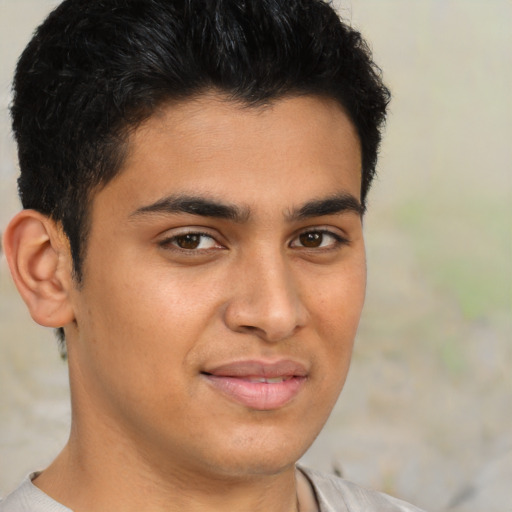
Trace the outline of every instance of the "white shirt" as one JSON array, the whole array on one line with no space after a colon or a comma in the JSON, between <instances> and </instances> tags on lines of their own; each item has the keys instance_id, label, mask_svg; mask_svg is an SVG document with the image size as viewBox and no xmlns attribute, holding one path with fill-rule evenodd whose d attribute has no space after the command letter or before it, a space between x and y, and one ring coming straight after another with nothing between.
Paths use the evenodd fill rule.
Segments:
<instances>
[{"instance_id":1,"label":"white shirt","mask_svg":"<svg viewBox=\"0 0 512 512\"><path fill-rule=\"evenodd\" d=\"M423 512L418 508L385 494L363 488L358 485L335 476L322 473L303 467L298 468L305 475L311 484L318 503L319 512ZM55 501L32 483L37 473L33 473L26 478L17 489L0 502L0 512L72 512L72 510Z\"/></svg>"}]
</instances>

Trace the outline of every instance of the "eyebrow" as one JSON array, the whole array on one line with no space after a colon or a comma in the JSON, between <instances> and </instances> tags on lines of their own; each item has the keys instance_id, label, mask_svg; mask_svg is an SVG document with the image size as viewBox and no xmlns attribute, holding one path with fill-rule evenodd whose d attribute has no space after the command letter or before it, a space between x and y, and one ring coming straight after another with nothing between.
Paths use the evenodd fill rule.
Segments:
<instances>
[{"instance_id":1,"label":"eyebrow","mask_svg":"<svg viewBox=\"0 0 512 512\"><path fill-rule=\"evenodd\" d=\"M291 211L288 216L289 220L305 220L311 218L352 212L362 217L365 212L365 208L355 196L347 193L342 193L326 198L313 200L306 203L299 208Z\"/></svg>"},{"instance_id":2,"label":"eyebrow","mask_svg":"<svg viewBox=\"0 0 512 512\"><path fill-rule=\"evenodd\" d=\"M136 217L151 214L177 214L182 213L228 220L238 223L246 222L250 215L250 209L246 207L241 207L198 196L180 195L172 195L161 199L149 205L138 208L129 216ZM312 200L288 213L286 217L289 222L304 220L317 217L353 212L360 216L364 214L365 208L355 196L345 193L340 193L326 198Z\"/></svg>"},{"instance_id":3,"label":"eyebrow","mask_svg":"<svg viewBox=\"0 0 512 512\"><path fill-rule=\"evenodd\" d=\"M229 220L237 223L241 223L247 220L249 216L249 208L241 208L235 205L221 203L215 200L197 196L181 195L171 195L149 205L141 207L133 212L130 216L139 216L147 214L171 214L182 213L206 217L210 217Z\"/></svg>"}]
</instances>

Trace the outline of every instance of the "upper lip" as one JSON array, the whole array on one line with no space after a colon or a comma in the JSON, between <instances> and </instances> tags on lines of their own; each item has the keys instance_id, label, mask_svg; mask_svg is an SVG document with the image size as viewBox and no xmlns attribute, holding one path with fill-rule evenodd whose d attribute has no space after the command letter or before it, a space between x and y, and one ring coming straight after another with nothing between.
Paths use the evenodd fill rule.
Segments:
<instances>
[{"instance_id":1,"label":"upper lip","mask_svg":"<svg viewBox=\"0 0 512 512\"><path fill-rule=\"evenodd\" d=\"M236 377L240 378L252 376L253 377L273 378L280 377L305 377L309 374L306 368L302 363L289 359L282 359L275 361L241 360L218 365L212 368L205 369L202 373L208 374L218 377Z\"/></svg>"}]
</instances>

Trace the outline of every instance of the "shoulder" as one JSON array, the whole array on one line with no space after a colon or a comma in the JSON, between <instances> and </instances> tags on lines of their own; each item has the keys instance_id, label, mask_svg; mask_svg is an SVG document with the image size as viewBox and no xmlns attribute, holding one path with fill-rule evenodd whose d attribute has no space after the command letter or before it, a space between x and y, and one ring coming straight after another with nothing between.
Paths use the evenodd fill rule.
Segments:
<instances>
[{"instance_id":1,"label":"shoulder","mask_svg":"<svg viewBox=\"0 0 512 512\"><path fill-rule=\"evenodd\" d=\"M4 499L0 499L0 512L72 512L71 510L55 501L34 485L31 480L35 477L35 473L25 478L16 490L15 490Z\"/></svg>"},{"instance_id":2,"label":"shoulder","mask_svg":"<svg viewBox=\"0 0 512 512\"><path fill-rule=\"evenodd\" d=\"M311 483L317 496L319 503L321 512L422 512L420 509L401 500L379 492L367 489L356 484L333 475L323 473L303 467L298 468L304 473Z\"/></svg>"}]
</instances>

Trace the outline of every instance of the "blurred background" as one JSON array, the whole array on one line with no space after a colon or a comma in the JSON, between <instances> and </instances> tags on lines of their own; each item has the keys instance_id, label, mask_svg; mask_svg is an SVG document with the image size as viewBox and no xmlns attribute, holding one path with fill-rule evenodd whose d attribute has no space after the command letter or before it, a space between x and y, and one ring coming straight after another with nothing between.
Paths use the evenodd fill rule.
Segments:
<instances>
[{"instance_id":1,"label":"blurred background","mask_svg":"<svg viewBox=\"0 0 512 512\"><path fill-rule=\"evenodd\" d=\"M340 14L366 35L394 96L381 155L378 178L371 192L365 226L368 256L368 294L351 370L346 387L324 431L304 458L304 463L324 470L340 472L350 480L391 493L431 511L470 512L512 512L512 309L512 0L348 0L336 2ZM32 323L11 282L4 257L0 257L0 496L11 490L28 472L46 466L66 440L70 417L65 363L60 360L52 332ZM0 0L0 231L20 208L16 193L17 163L8 117L11 75L17 58L34 29L57 2L53 0Z\"/></svg>"}]
</instances>

